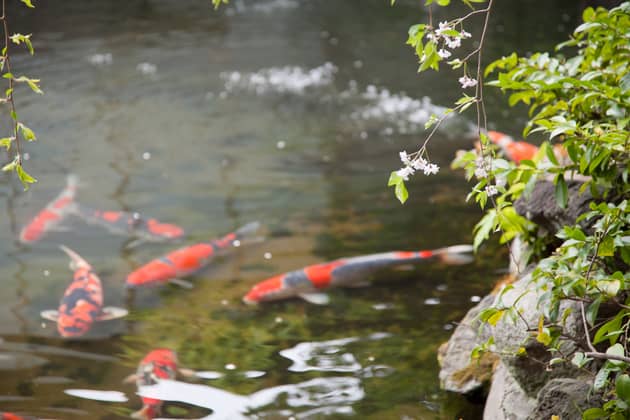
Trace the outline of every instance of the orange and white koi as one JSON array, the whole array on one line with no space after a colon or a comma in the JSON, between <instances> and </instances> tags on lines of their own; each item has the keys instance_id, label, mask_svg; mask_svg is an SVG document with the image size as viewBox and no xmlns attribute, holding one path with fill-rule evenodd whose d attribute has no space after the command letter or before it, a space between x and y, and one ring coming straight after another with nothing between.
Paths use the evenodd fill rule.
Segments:
<instances>
[{"instance_id":1,"label":"orange and white koi","mask_svg":"<svg viewBox=\"0 0 630 420\"><path fill-rule=\"evenodd\" d=\"M127 315L127 310L114 307L103 307L103 294L100 280L91 267L81 256L74 251L62 245L60 247L71 259L70 268L74 270L73 280L66 290L61 300L58 310L46 310L41 312L42 317L57 323L58 332L63 337L79 337L88 332L94 322L115 319Z\"/></svg>"},{"instance_id":2,"label":"orange and white koi","mask_svg":"<svg viewBox=\"0 0 630 420\"><path fill-rule=\"evenodd\" d=\"M447 264L462 264L470 262L472 258L464 254L472 251L472 245L458 245L434 250L412 251L397 251L340 259L325 263L308 266L302 269L272 277L257 284L249 291L243 299L244 303L253 304L296 297L300 297L311 303L326 304L329 300L326 294L321 293L321 290L333 287L350 287L362 284L368 275L375 270L418 262L434 258L438 258Z\"/></svg>"},{"instance_id":3,"label":"orange and white koi","mask_svg":"<svg viewBox=\"0 0 630 420\"><path fill-rule=\"evenodd\" d=\"M193 286L179 278L193 274L208 265L214 257L232 247L239 246L243 240L254 234L261 225L257 222L252 222L231 233L226 235L220 239L188 246L173 251L164 256L153 260L134 271L126 277L126 287L133 287L160 284L171 282L187 287Z\"/></svg>"},{"instance_id":4,"label":"orange and white koi","mask_svg":"<svg viewBox=\"0 0 630 420\"><path fill-rule=\"evenodd\" d=\"M539 149L536 145L522 141L515 141L510 135L496 131L487 131L488 138L495 144L500 147L507 158L518 164L523 160L529 160L533 159Z\"/></svg>"},{"instance_id":5,"label":"orange and white koi","mask_svg":"<svg viewBox=\"0 0 630 420\"><path fill-rule=\"evenodd\" d=\"M124 382L135 382L137 387L155 385L160 379L175 379L178 371L187 376L194 375L194 371L178 368L178 361L176 353L172 350L164 348L158 348L149 352L142 360L139 365L135 374L126 378ZM145 419L149 420L159 415L162 407L163 401L153 398L141 397L143 405L142 409L132 414L132 418Z\"/></svg>"},{"instance_id":6,"label":"orange and white koi","mask_svg":"<svg viewBox=\"0 0 630 420\"><path fill-rule=\"evenodd\" d=\"M138 213L118 211L101 211L77 204L74 208L75 214L90 224L98 225L104 227L113 233L118 234L137 237L139 241L149 241L153 242L181 240L184 236L184 229L174 224L163 223L153 218L144 218Z\"/></svg>"},{"instance_id":7,"label":"orange and white koi","mask_svg":"<svg viewBox=\"0 0 630 420\"><path fill-rule=\"evenodd\" d=\"M32 243L38 241L47 233L59 225L73 209L74 201L78 184L78 177L73 174L67 176L67 181L65 189L31 220L21 231L19 235L20 242L25 243Z\"/></svg>"}]
</instances>

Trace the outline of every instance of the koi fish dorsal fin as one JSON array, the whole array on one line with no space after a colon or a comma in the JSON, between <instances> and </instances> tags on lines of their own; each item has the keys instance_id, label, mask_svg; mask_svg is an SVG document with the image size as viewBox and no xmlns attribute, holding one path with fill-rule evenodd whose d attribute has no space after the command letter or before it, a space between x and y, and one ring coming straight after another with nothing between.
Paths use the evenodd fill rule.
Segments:
<instances>
[{"instance_id":1,"label":"koi fish dorsal fin","mask_svg":"<svg viewBox=\"0 0 630 420\"><path fill-rule=\"evenodd\" d=\"M60 249L64 251L71 259L70 265L70 269L83 268L91 269L91 265L85 261L78 253L63 245L59 245Z\"/></svg>"},{"instance_id":2,"label":"koi fish dorsal fin","mask_svg":"<svg viewBox=\"0 0 630 420\"><path fill-rule=\"evenodd\" d=\"M446 264L453 265L460 265L469 263L473 261L473 257L471 255L467 255L473 251L473 245L463 244L461 245L456 245L443 248L434 251L434 254L437 255L440 260Z\"/></svg>"}]
</instances>

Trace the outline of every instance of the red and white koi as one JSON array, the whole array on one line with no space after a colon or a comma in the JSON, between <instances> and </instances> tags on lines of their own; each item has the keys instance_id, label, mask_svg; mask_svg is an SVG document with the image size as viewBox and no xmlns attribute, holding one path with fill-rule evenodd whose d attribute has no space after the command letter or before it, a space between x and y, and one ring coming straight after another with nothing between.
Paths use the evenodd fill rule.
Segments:
<instances>
[{"instance_id":1,"label":"red and white koi","mask_svg":"<svg viewBox=\"0 0 630 420\"><path fill-rule=\"evenodd\" d=\"M350 287L362 284L370 273L379 269L415 263L433 258L437 258L448 264L464 264L471 261L472 257L463 254L473 251L471 245L457 245L434 250L412 251L397 251L340 259L325 263L308 266L302 269L272 277L257 284L247 293L243 300L246 304L253 304L290 298L299 297L311 303L322 304L328 303L329 299L321 290L333 287Z\"/></svg>"},{"instance_id":2,"label":"red and white koi","mask_svg":"<svg viewBox=\"0 0 630 420\"><path fill-rule=\"evenodd\" d=\"M75 214L90 224L98 225L104 227L114 234L137 237L139 241L161 242L162 241L174 241L183 239L184 235L184 229L174 224L163 223L153 218L144 218L138 213L118 211L101 211L77 204L74 208Z\"/></svg>"},{"instance_id":3,"label":"red and white koi","mask_svg":"<svg viewBox=\"0 0 630 420\"><path fill-rule=\"evenodd\" d=\"M254 234L261 225L257 222L252 222L219 239L184 247L171 252L166 255L151 261L129 274L126 280L126 287L133 287L160 284L171 282L187 287L193 287L189 283L179 279L192 274L208 265L215 256L241 244L241 242Z\"/></svg>"},{"instance_id":4,"label":"red and white koi","mask_svg":"<svg viewBox=\"0 0 630 420\"><path fill-rule=\"evenodd\" d=\"M36 417L28 416L23 416L8 412L0 412L0 420L37 420L37 418Z\"/></svg>"},{"instance_id":5,"label":"red and white koi","mask_svg":"<svg viewBox=\"0 0 630 420\"><path fill-rule=\"evenodd\" d=\"M46 310L41 312L42 317L57 323L58 332L63 337L79 337L88 332L94 322L114 319L126 316L128 311L122 308L110 307L103 307L103 295L101 282L88 263L76 252L62 245L60 248L71 258L70 267L74 272L73 280L66 290L61 300L58 310Z\"/></svg>"},{"instance_id":6,"label":"red and white koi","mask_svg":"<svg viewBox=\"0 0 630 420\"><path fill-rule=\"evenodd\" d=\"M53 200L30 221L21 231L19 235L20 242L25 243L32 243L41 239L45 234L54 229L63 221L73 208L76 192L78 185L78 177L73 174L67 176L66 186L58 196Z\"/></svg>"},{"instance_id":7,"label":"red and white koi","mask_svg":"<svg viewBox=\"0 0 630 420\"><path fill-rule=\"evenodd\" d=\"M124 382L135 382L138 388L145 386L155 385L159 380L166 379L175 379L178 371L187 376L194 375L194 371L178 368L178 361L176 353L172 350L164 348L158 348L149 352L142 360L139 365L135 374L126 378ZM163 401L153 398L141 397L143 405L142 409L132 414L132 418L145 419L149 420L159 415L162 407Z\"/></svg>"},{"instance_id":8,"label":"red and white koi","mask_svg":"<svg viewBox=\"0 0 630 420\"><path fill-rule=\"evenodd\" d=\"M518 164L523 160L532 160L540 148L530 143L522 141L515 141L510 135L496 131L487 131L488 138L495 144L500 147L507 158Z\"/></svg>"}]
</instances>

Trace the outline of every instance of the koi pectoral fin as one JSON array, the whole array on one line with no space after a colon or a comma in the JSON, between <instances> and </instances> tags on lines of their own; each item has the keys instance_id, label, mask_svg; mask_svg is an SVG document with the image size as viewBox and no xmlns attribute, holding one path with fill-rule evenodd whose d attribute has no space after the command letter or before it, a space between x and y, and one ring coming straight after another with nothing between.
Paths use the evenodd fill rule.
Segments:
<instances>
[{"instance_id":1,"label":"koi pectoral fin","mask_svg":"<svg viewBox=\"0 0 630 420\"><path fill-rule=\"evenodd\" d=\"M137 381L139 377L137 374L132 374L124 378L122 382L125 383L133 383Z\"/></svg>"},{"instance_id":2,"label":"koi pectoral fin","mask_svg":"<svg viewBox=\"0 0 630 420\"><path fill-rule=\"evenodd\" d=\"M116 319L126 316L129 312L125 309L116 307L103 307L101 314L97 317L97 321L104 321Z\"/></svg>"},{"instance_id":3,"label":"koi pectoral fin","mask_svg":"<svg viewBox=\"0 0 630 420\"><path fill-rule=\"evenodd\" d=\"M168 281L171 283L187 289L191 289L195 287L194 286L191 282L184 280L176 278L174 278Z\"/></svg>"},{"instance_id":4,"label":"koi pectoral fin","mask_svg":"<svg viewBox=\"0 0 630 420\"><path fill-rule=\"evenodd\" d=\"M136 247L146 242L144 239L143 239L137 238L139 239L135 239L128 242L122 247L127 250L128 250Z\"/></svg>"},{"instance_id":5,"label":"koi pectoral fin","mask_svg":"<svg viewBox=\"0 0 630 420\"><path fill-rule=\"evenodd\" d=\"M53 322L57 322L59 316L59 312L56 310L45 310L40 312L41 317L45 319Z\"/></svg>"},{"instance_id":6,"label":"koi pectoral fin","mask_svg":"<svg viewBox=\"0 0 630 420\"><path fill-rule=\"evenodd\" d=\"M197 377L197 372L191 369L184 368L180 368L179 367L178 372L185 377L191 378L192 377Z\"/></svg>"},{"instance_id":7,"label":"koi pectoral fin","mask_svg":"<svg viewBox=\"0 0 630 420\"><path fill-rule=\"evenodd\" d=\"M328 295L324 293L302 293L298 295L298 296L308 302L314 304L321 305L325 305L329 303L330 299Z\"/></svg>"}]
</instances>

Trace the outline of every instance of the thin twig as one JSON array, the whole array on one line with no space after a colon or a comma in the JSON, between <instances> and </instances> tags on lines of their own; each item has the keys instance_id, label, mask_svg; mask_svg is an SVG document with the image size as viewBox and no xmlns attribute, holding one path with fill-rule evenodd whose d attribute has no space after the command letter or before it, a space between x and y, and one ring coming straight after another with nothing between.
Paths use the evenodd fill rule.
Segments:
<instances>
[{"instance_id":1,"label":"thin twig","mask_svg":"<svg viewBox=\"0 0 630 420\"><path fill-rule=\"evenodd\" d=\"M584 302L580 302L580 307L582 320L585 331L585 334L588 348L593 352L597 353L597 351L593 345L591 341L590 336L588 325L586 318L584 306Z\"/></svg>"},{"instance_id":2,"label":"thin twig","mask_svg":"<svg viewBox=\"0 0 630 420\"><path fill-rule=\"evenodd\" d=\"M21 166L22 160L21 147L19 137L17 115L16 113L13 95L13 77L8 77L9 85L9 94L6 98L10 104L11 112L11 117L13 120L13 126L14 140L16 145L17 159L17 164ZM6 13L5 0L2 0L2 15L0 19L3 25L5 42L5 48L4 61L6 66L7 72L12 75L10 63L9 50L9 34L8 25L6 17Z\"/></svg>"}]
</instances>

